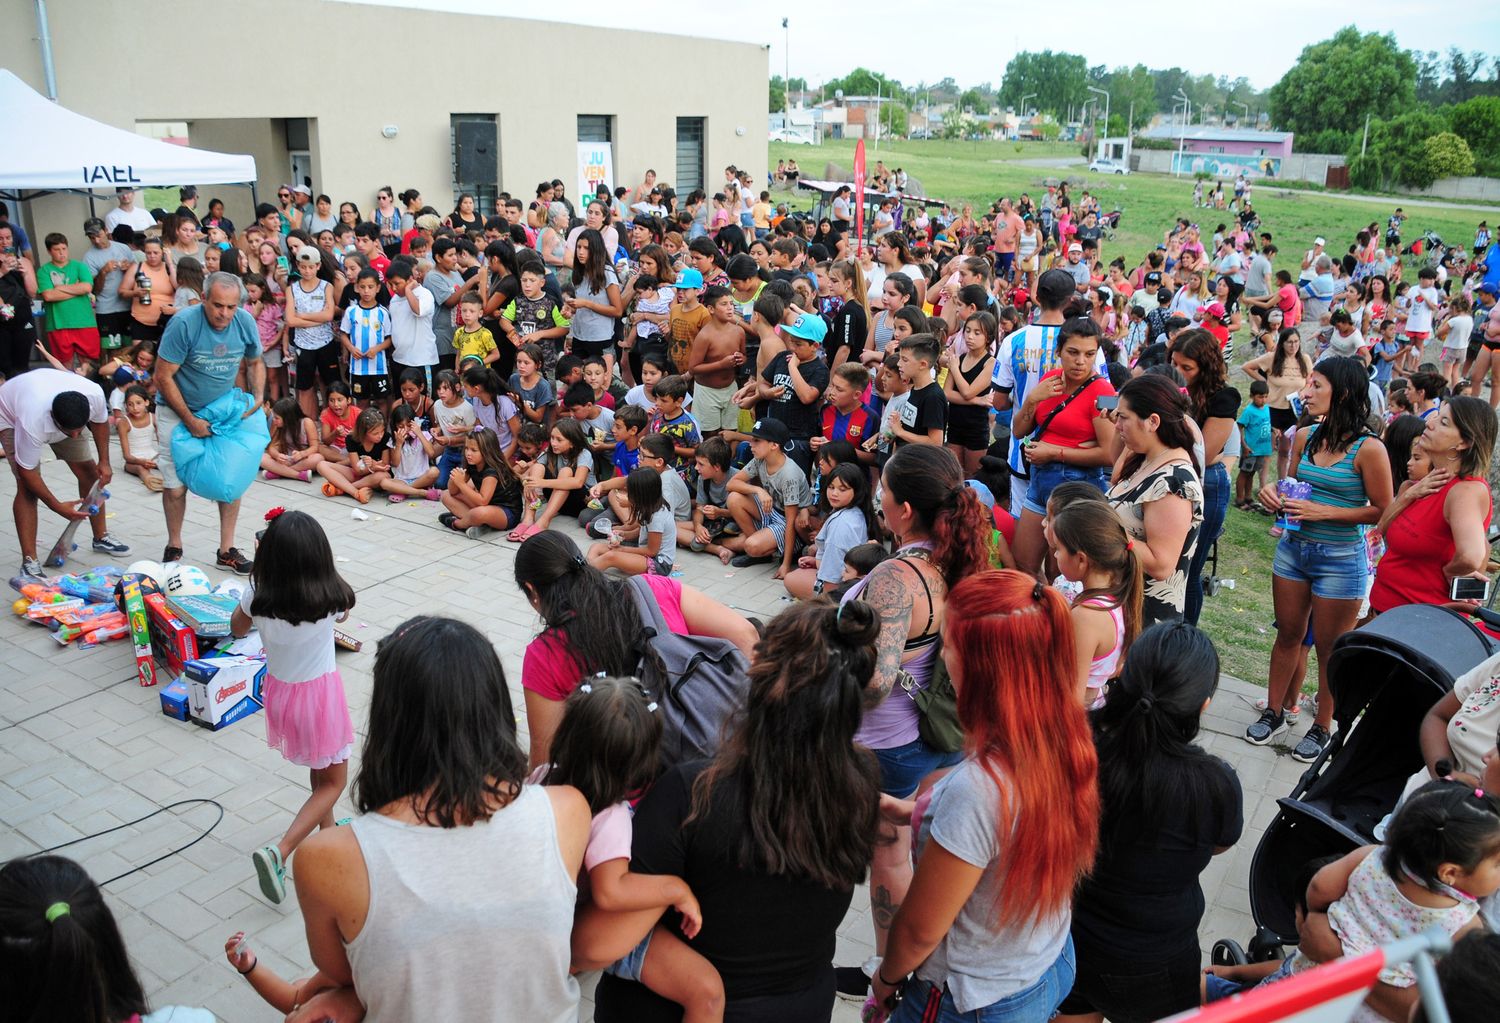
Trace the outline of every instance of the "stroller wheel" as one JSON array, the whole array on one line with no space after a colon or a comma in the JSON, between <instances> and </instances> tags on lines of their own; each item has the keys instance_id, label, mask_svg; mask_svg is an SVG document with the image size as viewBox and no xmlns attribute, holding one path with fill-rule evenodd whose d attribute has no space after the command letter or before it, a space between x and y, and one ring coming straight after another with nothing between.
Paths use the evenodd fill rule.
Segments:
<instances>
[{"instance_id":1,"label":"stroller wheel","mask_svg":"<svg viewBox=\"0 0 1500 1023\"><path fill-rule=\"evenodd\" d=\"M1210 575L1204 575L1202 578L1202 590L1205 597L1211 597L1216 595L1220 588L1218 579Z\"/></svg>"},{"instance_id":2,"label":"stroller wheel","mask_svg":"<svg viewBox=\"0 0 1500 1023\"><path fill-rule=\"evenodd\" d=\"M1214 943L1211 952L1211 964L1217 966L1247 965L1250 961L1241 945L1232 939L1220 939Z\"/></svg>"},{"instance_id":3,"label":"stroller wheel","mask_svg":"<svg viewBox=\"0 0 1500 1023\"><path fill-rule=\"evenodd\" d=\"M1282 950L1281 945L1276 934L1268 928L1262 926L1257 931L1250 944L1249 952L1250 962L1268 962L1282 958Z\"/></svg>"}]
</instances>

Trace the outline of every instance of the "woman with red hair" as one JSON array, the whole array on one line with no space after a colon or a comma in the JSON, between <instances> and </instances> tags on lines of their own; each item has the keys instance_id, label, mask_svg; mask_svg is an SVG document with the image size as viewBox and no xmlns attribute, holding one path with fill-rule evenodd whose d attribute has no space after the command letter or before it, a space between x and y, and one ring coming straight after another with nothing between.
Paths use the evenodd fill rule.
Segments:
<instances>
[{"instance_id":1,"label":"woman with red hair","mask_svg":"<svg viewBox=\"0 0 1500 1023\"><path fill-rule=\"evenodd\" d=\"M1084 711L1075 697L1070 658L1074 638L1067 603L1059 594L1019 571L986 571L962 580L950 591L942 655L957 693L958 714L965 733L965 759L933 787L928 805L884 798L883 809L889 819L910 817L917 830L917 867L907 898L895 918L873 985L877 1000L885 1004L905 985L892 1023L1003 1018L1009 1023L1047 1023L1074 983L1075 958L1070 935L1073 891L1093 863L1098 836L1097 757Z\"/></svg>"},{"instance_id":2,"label":"woman with red hair","mask_svg":"<svg viewBox=\"0 0 1500 1023\"><path fill-rule=\"evenodd\" d=\"M911 799L923 777L961 761L961 751L934 748L921 737L916 699L931 682L949 592L960 580L988 566L991 520L972 488L966 486L958 459L944 447L916 443L901 447L886 465L881 480L881 515L899 545L894 556L872 570L862 585L853 586L843 599L868 602L881 625L875 670L866 693L866 711L854 741L874 751L881 767L881 793L899 799ZM890 923L905 897L913 874L908 829L887 823L875 848L869 883L877 955L883 953ZM865 996L874 964L847 966L836 970L839 991L852 997Z\"/></svg>"}]
</instances>

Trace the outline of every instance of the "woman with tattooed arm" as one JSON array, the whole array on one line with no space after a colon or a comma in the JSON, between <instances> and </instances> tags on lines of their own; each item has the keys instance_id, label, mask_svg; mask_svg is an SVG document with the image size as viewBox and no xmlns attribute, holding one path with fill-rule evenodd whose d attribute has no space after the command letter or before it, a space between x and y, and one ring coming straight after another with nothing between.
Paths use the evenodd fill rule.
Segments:
<instances>
[{"instance_id":1,"label":"woman with tattooed arm","mask_svg":"<svg viewBox=\"0 0 1500 1023\"><path fill-rule=\"evenodd\" d=\"M924 776L960 762L963 755L935 750L920 738L914 693L924 688L933 672L948 590L964 578L988 567L989 517L972 489L964 485L960 463L947 449L929 445L903 446L887 463L882 478L881 515L898 542L895 556L878 566L845 596L871 605L880 626L875 671L866 697L868 707L856 741L875 751L880 764L882 793L901 799L912 798ZM877 956L884 953L888 928L912 880L910 828L886 824L873 856L870 887ZM867 993L872 963L863 968L852 966L836 969L839 992L852 997Z\"/></svg>"}]
</instances>

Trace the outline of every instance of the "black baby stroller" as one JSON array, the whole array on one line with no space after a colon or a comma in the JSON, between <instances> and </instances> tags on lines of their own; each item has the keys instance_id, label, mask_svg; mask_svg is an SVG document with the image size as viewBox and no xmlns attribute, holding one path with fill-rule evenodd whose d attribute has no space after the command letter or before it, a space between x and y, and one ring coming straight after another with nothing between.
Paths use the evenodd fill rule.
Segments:
<instances>
[{"instance_id":1,"label":"black baby stroller","mask_svg":"<svg viewBox=\"0 0 1500 1023\"><path fill-rule=\"evenodd\" d=\"M1122 210L1118 206L1106 214L1101 214L1100 223L1105 239L1111 241L1115 240L1122 216Z\"/></svg>"},{"instance_id":2,"label":"black baby stroller","mask_svg":"<svg viewBox=\"0 0 1500 1023\"><path fill-rule=\"evenodd\" d=\"M1500 648L1500 643L1463 615L1433 605L1408 605L1385 612L1365 627L1345 634L1336 643L1328 665L1337 731L1326 749L1306 770L1289 796L1278 800L1279 812L1265 831L1252 859L1248 895L1257 930L1247 953L1234 940L1219 940L1213 948L1212 962L1223 965L1280 958L1281 946L1298 944L1294 913L1296 881L1308 861L1331 855L1341 856L1360 846L1375 843L1374 829L1395 805L1409 777L1424 765L1418 739L1421 721L1429 709L1453 687L1456 679ZM1500 623L1500 615L1480 610L1487 624Z\"/></svg>"}]
</instances>

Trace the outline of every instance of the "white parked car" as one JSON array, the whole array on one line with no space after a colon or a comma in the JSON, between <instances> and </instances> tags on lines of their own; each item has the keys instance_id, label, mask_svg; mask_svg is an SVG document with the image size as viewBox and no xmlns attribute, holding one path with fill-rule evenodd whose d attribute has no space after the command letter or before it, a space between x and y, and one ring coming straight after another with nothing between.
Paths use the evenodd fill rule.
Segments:
<instances>
[{"instance_id":1,"label":"white parked car","mask_svg":"<svg viewBox=\"0 0 1500 1023\"><path fill-rule=\"evenodd\" d=\"M1122 175L1130 173L1129 168L1121 162L1106 158L1099 158L1089 164L1089 171L1097 173L1108 173Z\"/></svg>"},{"instance_id":2,"label":"white parked car","mask_svg":"<svg viewBox=\"0 0 1500 1023\"><path fill-rule=\"evenodd\" d=\"M796 144L809 145L814 144L812 138L789 129L770 130L768 141Z\"/></svg>"}]
</instances>

